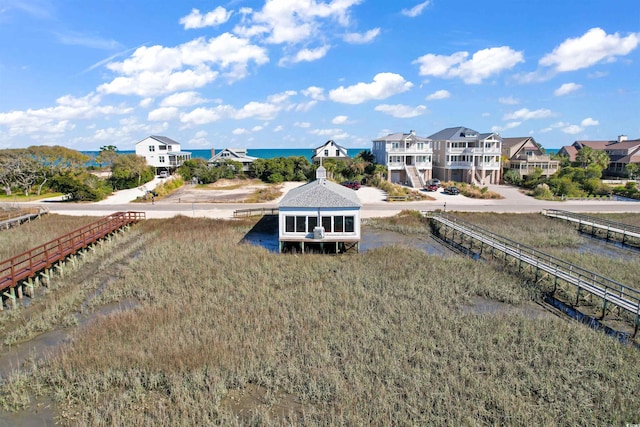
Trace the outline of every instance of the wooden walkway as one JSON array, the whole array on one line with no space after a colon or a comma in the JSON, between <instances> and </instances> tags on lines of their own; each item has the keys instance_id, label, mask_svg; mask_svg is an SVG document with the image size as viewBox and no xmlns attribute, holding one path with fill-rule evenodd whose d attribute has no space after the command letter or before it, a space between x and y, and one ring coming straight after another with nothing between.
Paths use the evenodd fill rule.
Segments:
<instances>
[{"instance_id":1,"label":"wooden walkway","mask_svg":"<svg viewBox=\"0 0 640 427\"><path fill-rule=\"evenodd\" d=\"M43 215L49 213L48 209L41 207L30 207L32 208L22 209L0 213L0 230L4 229L8 229L21 224L28 221L39 218Z\"/></svg>"},{"instance_id":2,"label":"wooden walkway","mask_svg":"<svg viewBox=\"0 0 640 427\"><path fill-rule=\"evenodd\" d=\"M235 210L233 214L234 218L241 217L261 216L268 215L276 215L280 212L278 208L256 208L254 209L243 209Z\"/></svg>"},{"instance_id":3,"label":"wooden walkway","mask_svg":"<svg viewBox=\"0 0 640 427\"><path fill-rule=\"evenodd\" d=\"M541 214L550 217L565 220L576 224L580 231L587 232L595 236L601 236L607 240L612 240L617 241L625 245L640 247L640 227L615 221L611 221L582 214L562 210L550 209L544 209Z\"/></svg>"},{"instance_id":4,"label":"wooden walkway","mask_svg":"<svg viewBox=\"0 0 640 427\"><path fill-rule=\"evenodd\" d=\"M559 281L576 287L578 300L582 291L602 299L602 318L606 313L607 304L611 304L629 313L635 318L634 325L634 338L637 333L640 322L640 291L565 261L478 227L447 214L432 212L425 213L431 220L432 232L444 240L455 243L457 234L458 245L463 245L466 238L467 249L473 252L478 251L479 256L490 255L494 258L503 258L505 262L510 259L517 261L519 271L525 265L535 271L536 280L540 276L546 274L553 278L555 288Z\"/></svg>"},{"instance_id":5,"label":"wooden walkway","mask_svg":"<svg viewBox=\"0 0 640 427\"><path fill-rule=\"evenodd\" d=\"M38 273L47 268L115 231L127 225L145 219L145 212L118 212L102 218L86 226L82 227L6 260L0 261L0 291L10 290L12 295L5 295L13 298L13 289L23 281L35 277Z\"/></svg>"}]
</instances>

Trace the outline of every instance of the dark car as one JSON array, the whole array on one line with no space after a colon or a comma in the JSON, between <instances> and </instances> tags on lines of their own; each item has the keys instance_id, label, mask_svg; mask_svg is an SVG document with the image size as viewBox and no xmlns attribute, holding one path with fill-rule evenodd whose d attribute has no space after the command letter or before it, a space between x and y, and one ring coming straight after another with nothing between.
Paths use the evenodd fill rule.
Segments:
<instances>
[{"instance_id":1,"label":"dark car","mask_svg":"<svg viewBox=\"0 0 640 427\"><path fill-rule=\"evenodd\" d=\"M437 191L439 188L440 187L436 184L430 183L432 184L428 184L425 188L426 191Z\"/></svg>"},{"instance_id":2,"label":"dark car","mask_svg":"<svg viewBox=\"0 0 640 427\"><path fill-rule=\"evenodd\" d=\"M362 185L358 182L356 181L345 181L340 184L342 185L349 188L354 190L358 190L361 186Z\"/></svg>"},{"instance_id":3,"label":"dark car","mask_svg":"<svg viewBox=\"0 0 640 427\"><path fill-rule=\"evenodd\" d=\"M460 192L458 188L454 186L451 186L444 189L444 193L451 195L458 195Z\"/></svg>"}]
</instances>

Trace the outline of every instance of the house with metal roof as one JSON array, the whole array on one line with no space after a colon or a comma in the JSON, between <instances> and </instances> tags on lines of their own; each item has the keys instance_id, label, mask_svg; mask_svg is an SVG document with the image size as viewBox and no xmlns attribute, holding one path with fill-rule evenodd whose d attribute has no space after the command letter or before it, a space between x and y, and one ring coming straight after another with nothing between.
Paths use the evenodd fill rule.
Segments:
<instances>
[{"instance_id":1,"label":"house with metal roof","mask_svg":"<svg viewBox=\"0 0 640 427\"><path fill-rule=\"evenodd\" d=\"M500 182L502 138L498 133L479 133L472 129L464 127L452 127L440 131L428 137L433 143L434 160L433 165L433 176L443 181L452 181L482 184L496 184Z\"/></svg>"},{"instance_id":2,"label":"house with metal roof","mask_svg":"<svg viewBox=\"0 0 640 427\"><path fill-rule=\"evenodd\" d=\"M542 175L548 178L559 170L559 162L551 159L550 155L547 154L539 143L537 143L533 137L513 137L509 138L502 138L502 157L507 160L503 166L505 170L509 169L517 171L522 179L538 169L542 171Z\"/></svg>"},{"instance_id":3,"label":"house with metal roof","mask_svg":"<svg viewBox=\"0 0 640 427\"><path fill-rule=\"evenodd\" d=\"M249 156L247 154L247 149L243 148L226 148L214 155L209 159L207 163L212 166L219 164L227 160L229 160L237 162L242 163L244 172L248 172L252 163L257 159L257 157Z\"/></svg>"},{"instance_id":4,"label":"house with metal roof","mask_svg":"<svg viewBox=\"0 0 640 427\"><path fill-rule=\"evenodd\" d=\"M156 174L165 171L169 172L174 170L178 167L191 158L191 153L187 152L181 151L181 144L165 136L161 136L151 135L140 141L135 144L135 154L144 157L148 165L153 166L156 170Z\"/></svg>"},{"instance_id":5,"label":"house with metal roof","mask_svg":"<svg viewBox=\"0 0 640 427\"><path fill-rule=\"evenodd\" d=\"M314 153L312 156L312 163L321 163L321 159L348 159L350 158L348 154L347 149L339 145L332 140L329 140L324 144L314 149Z\"/></svg>"},{"instance_id":6,"label":"house with metal roof","mask_svg":"<svg viewBox=\"0 0 640 427\"><path fill-rule=\"evenodd\" d=\"M320 165L316 172L316 180L291 190L285 195L279 203L279 252L308 253L345 253L359 250L359 244L361 236L360 215L361 203L355 191L326 179L326 169Z\"/></svg>"},{"instance_id":7,"label":"house with metal roof","mask_svg":"<svg viewBox=\"0 0 640 427\"><path fill-rule=\"evenodd\" d=\"M432 177L432 164L433 148L431 139L416 135L412 129L409 133L394 133L372 140L372 153L375 157L376 163L387 166L387 178L390 182L407 185L416 188L423 188Z\"/></svg>"}]
</instances>

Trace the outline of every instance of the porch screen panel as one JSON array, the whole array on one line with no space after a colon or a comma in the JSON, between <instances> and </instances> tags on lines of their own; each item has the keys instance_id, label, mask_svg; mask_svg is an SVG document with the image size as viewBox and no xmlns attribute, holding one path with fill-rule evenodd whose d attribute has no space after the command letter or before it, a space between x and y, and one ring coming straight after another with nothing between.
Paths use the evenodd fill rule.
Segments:
<instances>
[{"instance_id":1,"label":"porch screen panel","mask_svg":"<svg viewBox=\"0 0 640 427\"><path fill-rule=\"evenodd\" d=\"M306 230L305 224L306 222L306 216L296 216L296 232L305 232Z\"/></svg>"},{"instance_id":2,"label":"porch screen panel","mask_svg":"<svg viewBox=\"0 0 640 427\"><path fill-rule=\"evenodd\" d=\"M344 217L342 216L335 216L334 219L334 231L337 232L343 232L344 230L343 224L344 222Z\"/></svg>"},{"instance_id":3,"label":"porch screen panel","mask_svg":"<svg viewBox=\"0 0 640 427\"><path fill-rule=\"evenodd\" d=\"M332 218L329 216L323 216L321 219L322 222L322 226L326 232L332 232Z\"/></svg>"},{"instance_id":4,"label":"porch screen panel","mask_svg":"<svg viewBox=\"0 0 640 427\"><path fill-rule=\"evenodd\" d=\"M317 225L317 218L316 216L310 217L312 216L308 217L307 218L307 232L313 232L314 229Z\"/></svg>"},{"instance_id":5,"label":"porch screen panel","mask_svg":"<svg viewBox=\"0 0 640 427\"><path fill-rule=\"evenodd\" d=\"M354 216L346 216L344 217L345 221L345 232L354 232L355 230L355 223Z\"/></svg>"},{"instance_id":6,"label":"porch screen panel","mask_svg":"<svg viewBox=\"0 0 640 427\"><path fill-rule=\"evenodd\" d=\"M295 230L295 218L292 216L286 216L285 219L285 231L288 232L294 232Z\"/></svg>"}]
</instances>

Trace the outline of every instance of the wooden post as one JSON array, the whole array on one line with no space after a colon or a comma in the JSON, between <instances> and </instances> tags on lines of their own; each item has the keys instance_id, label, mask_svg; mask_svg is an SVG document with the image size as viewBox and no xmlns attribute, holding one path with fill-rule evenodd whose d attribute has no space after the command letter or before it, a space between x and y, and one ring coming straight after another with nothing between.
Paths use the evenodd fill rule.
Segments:
<instances>
[{"instance_id":1,"label":"wooden post","mask_svg":"<svg viewBox=\"0 0 640 427\"><path fill-rule=\"evenodd\" d=\"M607 300L606 300L608 289L605 289L605 292L603 298L603 305L601 319L605 319L604 318L606 314L606 310Z\"/></svg>"}]
</instances>

